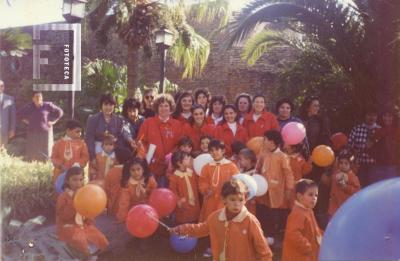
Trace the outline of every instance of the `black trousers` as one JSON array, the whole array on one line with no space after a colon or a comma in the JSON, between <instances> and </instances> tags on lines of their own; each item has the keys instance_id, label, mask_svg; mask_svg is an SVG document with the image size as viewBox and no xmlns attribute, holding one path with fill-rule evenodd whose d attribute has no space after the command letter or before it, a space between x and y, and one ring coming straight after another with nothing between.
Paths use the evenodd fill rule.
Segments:
<instances>
[{"instance_id":1,"label":"black trousers","mask_svg":"<svg viewBox=\"0 0 400 261\"><path fill-rule=\"evenodd\" d=\"M283 238L284 230L286 226L287 220L289 213L289 209L270 208L264 205L258 204L256 206L256 215L261 225L265 237Z\"/></svg>"}]
</instances>

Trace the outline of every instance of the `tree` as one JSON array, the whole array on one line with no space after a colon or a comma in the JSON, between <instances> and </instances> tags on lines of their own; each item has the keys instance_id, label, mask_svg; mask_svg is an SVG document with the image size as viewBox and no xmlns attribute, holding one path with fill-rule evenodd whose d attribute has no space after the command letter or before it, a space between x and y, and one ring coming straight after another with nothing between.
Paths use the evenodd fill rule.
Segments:
<instances>
[{"instance_id":1,"label":"tree","mask_svg":"<svg viewBox=\"0 0 400 261\"><path fill-rule=\"evenodd\" d=\"M27 33L23 33L18 27L14 29L8 29L0 31L0 56L8 56L21 57L26 54L25 50L32 49L32 40L31 36Z\"/></svg>"},{"instance_id":2,"label":"tree","mask_svg":"<svg viewBox=\"0 0 400 261\"><path fill-rule=\"evenodd\" d=\"M400 2L395 0L378 1L370 0L354 0L352 5L344 5L342 1L334 0L256 0L251 3L238 14L233 19L229 26L231 36L227 44L229 46L248 37L258 24L268 22L286 21L290 29L304 34L306 41L317 44L323 50L341 67L353 85L352 98L354 104L361 109L369 105L378 104L382 105L393 101L395 90L399 90L400 80L399 68L400 56L400 41L396 41L400 28Z\"/></svg>"},{"instance_id":3,"label":"tree","mask_svg":"<svg viewBox=\"0 0 400 261\"><path fill-rule=\"evenodd\" d=\"M210 47L209 42L201 36L187 23L183 4L181 2L176 6L172 7L156 2L152 2L144 0L137 1L127 0L103 0L95 10L89 16L91 28L96 30L96 35L103 43L107 42L107 32L113 28L118 34L121 40L127 45L128 49L127 65L128 69L128 96L133 95L138 85L139 71L139 65L141 50L147 57L151 56L151 52L154 46L154 31L158 28L165 27L175 33L176 40L169 53L175 63L184 67L183 77L192 77L198 75L204 67L208 59ZM111 14L106 15L110 7L112 8Z\"/></svg>"}]
</instances>

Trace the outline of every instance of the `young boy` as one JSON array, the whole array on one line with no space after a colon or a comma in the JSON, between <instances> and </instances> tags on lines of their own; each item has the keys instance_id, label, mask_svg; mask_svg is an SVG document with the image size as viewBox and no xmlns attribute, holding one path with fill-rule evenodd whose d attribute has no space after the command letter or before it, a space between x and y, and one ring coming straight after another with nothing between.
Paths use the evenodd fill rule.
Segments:
<instances>
[{"instance_id":1,"label":"young boy","mask_svg":"<svg viewBox=\"0 0 400 261\"><path fill-rule=\"evenodd\" d=\"M268 236L268 241L271 245L277 237L282 237L282 232L285 226L294 189L294 179L292 171L289 164L288 156L279 149L283 142L280 132L275 130L270 130L264 133L264 151L260 154L260 158L258 161L261 166L255 166L259 173L266 178L269 186L268 191L266 194L260 197L256 198L257 205L256 208L257 217L261 222L264 233Z\"/></svg>"},{"instance_id":2,"label":"young boy","mask_svg":"<svg viewBox=\"0 0 400 261\"><path fill-rule=\"evenodd\" d=\"M66 132L64 137L59 140L53 145L51 159L54 167L52 180L54 184L58 176L64 171L70 168L74 165L84 168L89 160L89 156L88 151L86 144L82 138L81 140L82 126L78 121L73 120L69 120L66 124Z\"/></svg>"},{"instance_id":3,"label":"young boy","mask_svg":"<svg viewBox=\"0 0 400 261\"><path fill-rule=\"evenodd\" d=\"M105 135L102 142L102 150L101 152L96 154L96 166L95 175L93 171L91 174L91 180L96 179L104 180L109 171L115 163L115 144L116 140L114 136L110 134L105 134Z\"/></svg>"},{"instance_id":4,"label":"young boy","mask_svg":"<svg viewBox=\"0 0 400 261\"><path fill-rule=\"evenodd\" d=\"M313 180L303 179L296 184L296 199L295 204L288 218L284 239L282 261L296 261L300 260L309 261L317 261L323 231L319 228L314 215L313 209L316 205L318 194L318 186Z\"/></svg>"},{"instance_id":5,"label":"young boy","mask_svg":"<svg viewBox=\"0 0 400 261\"><path fill-rule=\"evenodd\" d=\"M339 170L335 172L332 176L331 181L331 187L328 214L332 217L336 211L347 199L360 190L360 183L358 177L352 172L351 165L353 158L352 154L342 153L338 157L338 166Z\"/></svg>"},{"instance_id":6,"label":"young boy","mask_svg":"<svg viewBox=\"0 0 400 261\"><path fill-rule=\"evenodd\" d=\"M212 140L209 145L210 153L213 159L213 162L206 164L202 169L201 174L199 180L199 190L203 197L203 203L200 214L199 220L200 222L205 221L210 214L215 211L223 207L223 203L220 197L222 185L227 181L231 179L232 176L239 173L239 170L236 165L229 160L224 157L225 149L225 144L218 140Z\"/></svg>"},{"instance_id":7,"label":"young boy","mask_svg":"<svg viewBox=\"0 0 400 261\"><path fill-rule=\"evenodd\" d=\"M247 193L247 188L240 180L229 180L222 185L221 196L225 207L212 213L205 222L197 224L191 224L181 225L171 229L171 232L182 235L186 235L200 237L210 236L213 260L235 260L239 261L246 260L259 260L272 261L272 253L267 244L264 237L258 221L255 216L248 212L244 205L246 201Z\"/></svg>"}]
</instances>

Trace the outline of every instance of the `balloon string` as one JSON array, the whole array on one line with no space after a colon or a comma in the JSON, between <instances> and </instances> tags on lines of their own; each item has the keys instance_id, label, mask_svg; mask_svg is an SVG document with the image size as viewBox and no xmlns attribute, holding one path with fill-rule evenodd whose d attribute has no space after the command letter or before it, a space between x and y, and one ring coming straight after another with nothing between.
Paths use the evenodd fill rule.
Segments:
<instances>
[{"instance_id":1,"label":"balloon string","mask_svg":"<svg viewBox=\"0 0 400 261\"><path fill-rule=\"evenodd\" d=\"M168 230L170 230L170 227L168 226L164 223L150 214L151 213L147 213L148 217L149 217L155 221L156 221L161 225Z\"/></svg>"}]
</instances>

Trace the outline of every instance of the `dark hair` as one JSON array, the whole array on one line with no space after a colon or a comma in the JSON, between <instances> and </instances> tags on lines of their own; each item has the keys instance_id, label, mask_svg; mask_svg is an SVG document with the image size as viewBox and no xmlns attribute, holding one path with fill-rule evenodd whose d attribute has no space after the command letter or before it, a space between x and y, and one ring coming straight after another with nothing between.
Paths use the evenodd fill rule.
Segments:
<instances>
[{"instance_id":1,"label":"dark hair","mask_svg":"<svg viewBox=\"0 0 400 261\"><path fill-rule=\"evenodd\" d=\"M235 99L235 104L236 108L239 108L239 100L242 98L244 98L248 100L249 105L248 112L247 110L248 114L252 109L252 100L250 94L246 93L240 93Z\"/></svg>"},{"instance_id":2,"label":"dark hair","mask_svg":"<svg viewBox=\"0 0 400 261\"><path fill-rule=\"evenodd\" d=\"M248 195L248 189L246 185L240 180L236 179L231 179L231 180L224 183L221 190L221 194L222 198L227 198L229 195L233 195L244 194L245 196L246 199Z\"/></svg>"},{"instance_id":3,"label":"dark hair","mask_svg":"<svg viewBox=\"0 0 400 261\"><path fill-rule=\"evenodd\" d=\"M153 109L156 114L158 114L158 108L160 105L161 104L166 102L167 103L170 105L170 110L173 111L175 110L175 102L173 98L170 94L159 94L155 99L153 105Z\"/></svg>"},{"instance_id":4,"label":"dark hair","mask_svg":"<svg viewBox=\"0 0 400 261\"><path fill-rule=\"evenodd\" d=\"M380 114L378 118L378 124L383 127L384 127L383 117L385 114L389 114L392 115L393 119L392 125L395 129L396 128L399 126L399 119L397 114L395 110L396 109L388 108L384 108Z\"/></svg>"},{"instance_id":5,"label":"dark hair","mask_svg":"<svg viewBox=\"0 0 400 261\"><path fill-rule=\"evenodd\" d=\"M116 147L115 152L115 157L118 162L118 164L124 164L131 159L132 159L133 155L131 151L127 148L123 147Z\"/></svg>"},{"instance_id":6,"label":"dark hair","mask_svg":"<svg viewBox=\"0 0 400 261\"><path fill-rule=\"evenodd\" d=\"M42 91L33 91L31 97L33 97L37 94L39 94L43 95Z\"/></svg>"},{"instance_id":7,"label":"dark hair","mask_svg":"<svg viewBox=\"0 0 400 261\"><path fill-rule=\"evenodd\" d=\"M354 160L354 154L350 151L348 149L344 149L340 151L337 157L339 159L337 160L345 159L349 161L349 162L353 162Z\"/></svg>"},{"instance_id":8,"label":"dark hair","mask_svg":"<svg viewBox=\"0 0 400 261\"><path fill-rule=\"evenodd\" d=\"M188 145L192 147L193 147L193 142L190 137L186 136L184 136L180 138L177 144L178 149L181 146Z\"/></svg>"},{"instance_id":9,"label":"dark hair","mask_svg":"<svg viewBox=\"0 0 400 261\"><path fill-rule=\"evenodd\" d=\"M175 169L179 168L178 164L183 161L184 158L189 156L191 155L187 153L179 150L177 150L172 154L171 161L172 164Z\"/></svg>"},{"instance_id":10,"label":"dark hair","mask_svg":"<svg viewBox=\"0 0 400 261\"><path fill-rule=\"evenodd\" d=\"M116 105L116 101L114 97L113 97L111 93L104 93L106 94L102 94L100 98L100 108L101 108L103 104L107 104Z\"/></svg>"},{"instance_id":11,"label":"dark hair","mask_svg":"<svg viewBox=\"0 0 400 261\"><path fill-rule=\"evenodd\" d=\"M304 195L305 192L310 188L314 187L318 188L318 184L312 180L308 179L300 179L296 184L296 185L295 189L296 193L300 193L300 194Z\"/></svg>"},{"instance_id":12,"label":"dark hair","mask_svg":"<svg viewBox=\"0 0 400 261\"><path fill-rule=\"evenodd\" d=\"M145 99L146 94L151 93L149 92L153 93L157 93L157 90L153 88L148 88L144 90L142 102L142 110L148 109L150 108L146 108Z\"/></svg>"},{"instance_id":13,"label":"dark hair","mask_svg":"<svg viewBox=\"0 0 400 261\"><path fill-rule=\"evenodd\" d=\"M257 161L257 157L255 153L251 150L247 148L243 148L245 149L240 150L239 155L241 155L247 159L248 159L252 162L251 163L255 165Z\"/></svg>"},{"instance_id":14,"label":"dark hair","mask_svg":"<svg viewBox=\"0 0 400 261\"><path fill-rule=\"evenodd\" d=\"M143 171L143 175L145 183L146 185L151 174L148 165L145 159L141 159L141 158L136 157L126 162L125 163L123 167L123 172L120 184L121 184L121 187L126 187L128 183L130 176L131 176L130 171L131 167L134 165L139 165L142 167Z\"/></svg>"},{"instance_id":15,"label":"dark hair","mask_svg":"<svg viewBox=\"0 0 400 261\"><path fill-rule=\"evenodd\" d=\"M103 137L102 144L111 144L111 143L115 145L116 141L116 139L112 134L106 133L108 134L104 134Z\"/></svg>"},{"instance_id":16,"label":"dark hair","mask_svg":"<svg viewBox=\"0 0 400 261\"><path fill-rule=\"evenodd\" d=\"M239 154L241 150L246 148L246 146L243 142L237 141L235 141L231 144L232 154L236 155Z\"/></svg>"},{"instance_id":17,"label":"dark hair","mask_svg":"<svg viewBox=\"0 0 400 261\"><path fill-rule=\"evenodd\" d=\"M135 110L133 109L138 109L139 113L141 110L141 104L137 99L133 98L128 98L124 100L122 114L125 118L128 118L128 112L130 109Z\"/></svg>"},{"instance_id":18,"label":"dark hair","mask_svg":"<svg viewBox=\"0 0 400 261\"><path fill-rule=\"evenodd\" d=\"M214 138L208 135L202 135L200 138L199 142L200 140L200 142L205 139L209 139L210 141Z\"/></svg>"},{"instance_id":19,"label":"dark hair","mask_svg":"<svg viewBox=\"0 0 400 261\"><path fill-rule=\"evenodd\" d=\"M182 92L177 100L176 104L176 108L172 115L174 118L178 118L182 112L183 110L181 103L183 98L190 97L192 101L192 106L194 103L194 99L192 93L189 91L185 91L183 92Z\"/></svg>"},{"instance_id":20,"label":"dark hair","mask_svg":"<svg viewBox=\"0 0 400 261\"><path fill-rule=\"evenodd\" d=\"M237 122L239 119L238 109L232 104L228 104L224 106L222 110L222 114L223 118L222 123L225 123L226 121L224 114L225 110L230 109L234 110L234 111L236 114L235 121Z\"/></svg>"},{"instance_id":21,"label":"dark hair","mask_svg":"<svg viewBox=\"0 0 400 261\"><path fill-rule=\"evenodd\" d=\"M299 153L303 153L304 144L302 143L297 143L299 144L289 145L292 149L294 152Z\"/></svg>"},{"instance_id":22,"label":"dark hair","mask_svg":"<svg viewBox=\"0 0 400 261\"><path fill-rule=\"evenodd\" d=\"M310 97L306 97L306 98L300 107L300 117L303 119L307 119L308 117L308 110L313 101L317 100L319 101L320 99L316 96L308 96Z\"/></svg>"},{"instance_id":23,"label":"dark hair","mask_svg":"<svg viewBox=\"0 0 400 261\"><path fill-rule=\"evenodd\" d=\"M65 129L68 130L72 130L78 128L83 129L83 128L80 122L76 120L68 120L65 125Z\"/></svg>"},{"instance_id":24,"label":"dark hair","mask_svg":"<svg viewBox=\"0 0 400 261\"><path fill-rule=\"evenodd\" d=\"M280 132L276 130L269 130L264 133L264 137L265 137L269 140L273 141L276 146L279 147L283 144L283 140Z\"/></svg>"},{"instance_id":25,"label":"dark hair","mask_svg":"<svg viewBox=\"0 0 400 261\"><path fill-rule=\"evenodd\" d=\"M72 166L74 167L69 168L66 173L63 186L62 187L63 189L68 188L69 188L68 182L71 177L77 175L84 175L83 170L82 168L77 166Z\"/></svg>"},{"instance_id":26,"label":"dark hair","mask_svg":"<svg viewBox=\"0 0 400 261\"><path fill-rule=\"evenodd\" d=\"M207 98L207 105L210 99L211 95L211 94L207 88L199 88L194 91L194 103L197 103L198 96L201 94L204 94Z\"/></svg>"},{"instance_id":27,"label":"dark hair","mask_svg":"<svg viewBox=\"0 0 400 261\"><path fill-rule=\"evenodd\" d=\"M279 111L279 107L284 104L286 103L289 104L291 111L292 114L294 110L294 105L292 101L291 100L287 98L282 98L284 99L280 99L276 104L276 107L275 107L277 114Z\"/></svg>"},{"instance_id":28,"label":"dark hair","mask_svg":"<svg viewBox=\"0 0 400 261\"><path fill-rule=\"evenodd\" d=\"M223 103L222 104L223 108L224 107L226 103L226 99L225 96L221 95L216 95L212 97L209 105L209 110L208 115L212 115L213 111L213 104L217 102Z\"/></svg>"},{"instance_id":29,"label":"dark hair","mask_svg":"<svg viewBox=\"0 0 400 261\"><path fill-rule=\"evenodd\" d=\"M221 149L225 149L225 145L224 142L217 139L212 139L209 144L208 148L209 148L210 151L211 149L212 148Z\"/></svg>"},{"instance_id":30,"label":"dark hair","mask_svg":"<svg viewBox=\"0 0 400 261\"><path fill-rule=\"evenodd\" d=\"M202 109L204 113L205 117L204 120L206 120L206 109L202 106L198 104L193 104L192 109L191 107L191 112L192 114L189 119L189 122L192 127L194 123L194 119L193 115L194 111L198 109Z\"/></svg>"}]
</instances>

